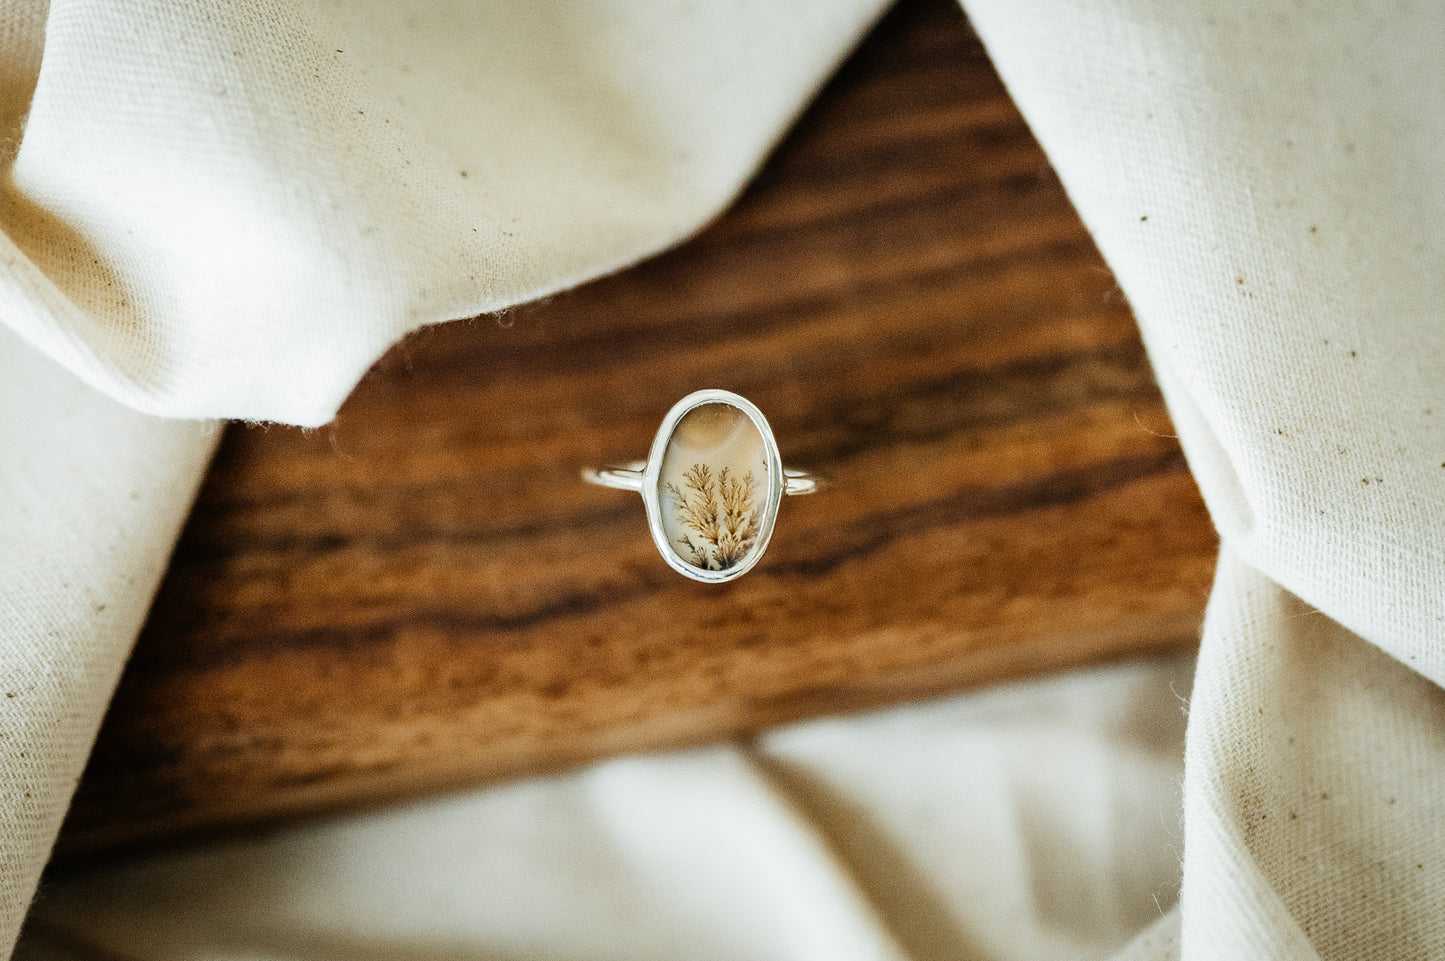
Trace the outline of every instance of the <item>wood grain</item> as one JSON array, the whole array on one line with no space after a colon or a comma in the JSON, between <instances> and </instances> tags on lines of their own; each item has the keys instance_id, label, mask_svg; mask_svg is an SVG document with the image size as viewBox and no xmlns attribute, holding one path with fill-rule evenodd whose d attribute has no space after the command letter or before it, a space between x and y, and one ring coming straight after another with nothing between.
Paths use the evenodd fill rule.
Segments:
<instances>
[{"instance_id":1,"label":"wood grain","mask_svg":"<svg viewBox=\"0 0 1445 961\"><path fill-rule=\"evenodd\" d=\"M1091 661L1185 646L1195 642L1217 543L1165 416L1129 312L1060 186L953 3L917 0L890 14L830 86L735 208L691 243L624 273L504 315L432 328L401 343L366 378L332 427L318 431L237 426L229 430L110 712L61 841L69 856L534 771L615 753L722 738L788 719L848 710ZM727 586L692 584L668 570L652 546L639 497L580 484L582 466L640 457L669 405L698 387L725 387L751 398L769 416L789 463L825 471L836 483L826 495L785 500L769 553L751 574Z\"/></svg>"}]
</instances>

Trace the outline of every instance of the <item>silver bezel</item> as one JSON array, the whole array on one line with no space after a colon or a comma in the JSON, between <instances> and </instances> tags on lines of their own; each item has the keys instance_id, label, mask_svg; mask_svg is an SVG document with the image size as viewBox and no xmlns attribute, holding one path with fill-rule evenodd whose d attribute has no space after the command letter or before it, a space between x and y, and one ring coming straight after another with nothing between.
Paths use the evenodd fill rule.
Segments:
<instances>
[{"instance_id":1,"label":"silver bezel","mask_svg":"<svg viewBox=\"0 0 1445 961\"><path fill-rule=\"evenodd\" d=\"M784 474L777 442L765 417L754 404L737 394L721 389L705 389L689 394L674 405L664 418L655 436L642 477L641 490L653 539L665 561L677 572L696 581L719 583L743 576L759 561L769 542L776 520L784 489ZM693 408L712 403L729 404L747 415L761 434L767 461L767 491L755 546L746 559L733 567L719 571L702 570L685 561L669 543L663 526L660 489L662 463L668 443L679 420Z\"/></svg>"}]
</instances>

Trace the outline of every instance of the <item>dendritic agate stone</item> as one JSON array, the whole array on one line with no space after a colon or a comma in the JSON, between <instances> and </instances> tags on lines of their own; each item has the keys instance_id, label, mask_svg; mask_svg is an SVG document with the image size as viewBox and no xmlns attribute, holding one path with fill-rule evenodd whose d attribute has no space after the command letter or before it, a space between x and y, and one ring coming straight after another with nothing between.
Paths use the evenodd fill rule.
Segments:
<instances>
[{"instance_id":1,"label":"dendritic agate stone","mask_svg":"<svg viewBox=\"0 0 1445 961\"><path fill-rule=\"evenodd\" d=\"M764 517L768 506L768 449L761 433L748 414L726 402L709 402L689 409L676 423L661 462L658 504L669 549L686 564L701 571L726 571L748 561L760 545L760 534L771 528L771 518Z\"/></svg>"}]
</instances>

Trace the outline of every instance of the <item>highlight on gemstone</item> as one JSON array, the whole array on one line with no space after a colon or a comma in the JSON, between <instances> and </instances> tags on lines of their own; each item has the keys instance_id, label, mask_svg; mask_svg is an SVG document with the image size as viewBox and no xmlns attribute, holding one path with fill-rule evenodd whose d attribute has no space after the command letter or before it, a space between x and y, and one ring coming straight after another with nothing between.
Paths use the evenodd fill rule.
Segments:
<instances>
[{"instance_id":1,"label":"highlight on gemstone","mask_svg":"<svg viewBox=\"0 0 1445 961\"><path fill-rule=\"evenodd\" d=\"M761 432L745 412L726 402L709 402L691 408L678 420L667 443L659 476L661 521L670 549L686 564L703 571L726 571L746 561L757 547L767 505L768 451Z\"/></svg>"}]
</instances>

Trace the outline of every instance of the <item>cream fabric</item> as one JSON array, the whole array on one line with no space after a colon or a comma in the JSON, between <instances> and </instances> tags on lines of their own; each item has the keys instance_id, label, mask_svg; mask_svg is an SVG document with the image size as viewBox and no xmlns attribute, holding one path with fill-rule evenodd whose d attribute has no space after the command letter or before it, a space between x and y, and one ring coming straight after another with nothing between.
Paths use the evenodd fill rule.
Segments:
<instances>
[{"instance_id":1,"label":"cream fabric","mask_svg":"<svg viewBox=\"0 0 1445 961\"><path fill-rule=\"evenodd\" d=\"M18 696L4 701L0 745L0 954L8 952L122 662L139 625L213 442L214 427L141 416L271 419L322 424L376 355L406 330L538 296L625 264L691 233L728 200L880 10L880 0L811 2L423 3L149 2L0 0L0 324L0 675Z\"/></svg>"},{"instance_id":2,"label":"cream fabric","mask_svg":"<svg viewBox=\"0 0 1445 961\"><path fill-rule=\"evenodd\" d=\"M137 413L88 388L0 328L0 544L0 943L7 952L60 824L131 643L140 627L214 442L215 428L207 423L161 420Z\"/></svg>"},{"instance_id":3,"label":"cream fabric","mask_svg":"<svg viewBox=\"0 0 1445 961\"><path fill-rule=\"evenodd\" d=\"M360 961L544 958L556 961L774 960L787 961L1103 960L1174 901L1178 882L1180 748L1191 660L1093 670L851 719L809 723L772 732L750 744L606 763L571 774L525 781L146 860L58 883L41 894L23 958L312 959Z\"/></svg>"},{"instance_id":4,"label":"cream fabric","mask_svg":"<svg viewBox=\"0 0 1445 961\"><path fill-rule=\"evenodd\" d=\"M403 329L536 295L637 258L686 234L722 205L875 12L871 3L224 4L58 0L48 12L14 0L0 8L0 106L13 154L0 208L0 320L28 344L7 349L0 474L5 671L45 680L42 696L7 699L0 776L4 853L0 915L12 928L143 601L118 596L152 584L209 444L210 428L149 420L115 405L166 415L325 421L363 367ZM1445 764L1445 331L1445 7L1431 0L1035 0L964 0L969 14L1133 304L1188 456L1225 541L1199 662L1187 740L1182 900L1125 951L1134 958L1445 958L1445 810L1438 773ZM665 817L634 819L611 857L630 866L599 897L654 908L655 952L742 957L927 956L935 943L964 958L1103 949L1148 918L1121 910L1116 924L1091 907L1096 890L1137 891L1175 855L1164 841L1066 889L1075 901L1047 889L1068 864L1098 865L1101 851L986 793L999 769L982 766L977 786L878 800L877 822L907 820L910 805L943 804L934 832L893 862L873 847L857 794L924 778L928 740L948 757L968 753L923 712L909 770L842 763L776 762L824 792L813 810L773 810L808 787L757 781L770 759L730 751L609 766L554 787L564 810L609 817L698 778L736 833L717 849ZM449 958L477 946L390 916L354 892L433 810L444 839L448 813L475 803L480 830L505 832L515 813L497 798L530 785L260 843L262 870L244 886L259 919L287 873L341 887L354 916L388 932L393 957ZM227 865L227 849L187 861L162 859L57 889L45 911L50 951L93 936L115 951L149 950L109 906L152 890L187 894ZM272 929L291 941L225 942L244 910L201 899L143 916L184 941L173 957L357 957L364 944L317 941L304 913ZM887 865L903 888L977 852L968 826L1015 840L1023 868L981 856L979 883L940 883L924 917L949 918L939 941L908 940L896 901L864 896L840 864ZM599 955L630 914L603 914L584 928L542 924L519 942L485 940L488 953L567 957L580 937ZM594 834L567 823L550 855L548 831L520 835L513 859L565 891ZM469 906L516 892L450 861L446 848L401 876L455 878L446 896ZM1152 772L1110 765L1110 791L1148 793ZM1023 757L1041 772L1070 759L1064 741ZM997 903L1076 904L1078 917L997 908ZM795 914L770 882L775 875L810 892ZM832 727L864 757L870 721ZM818 835L859 854L832 864L819 853ZM1076 828L1114 851L1128 834ZM710 896L732 882L743 901Z\"/></svg>"},{"instance_id":5,"label":"cream fabric","mask_svg":"<svg viewBox=\"0 0 1445 961\"><path fill-rule=\"evenodd\" d=\"M1445 958L1445 672L1445 251L1445 6L1435 2L1201 3L968 0L971 17L1134 306L1181 438L1225 543L1204 640L1188 747L1181 947L1185 958Z\"/></svg>"},{"instance_id":6,"label":"cream fabric","mask_svg":"<svg viewBox=\"0 0 1445 961\"><path fill-rule=\"evenodd\" d=\"M665 0L398 3L393 0L216 2L52 0L29 116L10 173L0 247L0 292L10 327L89 383L140 410L172 417L232 417L316 425L328 421L360 375L388 345L413 327L502 308L623 266L692 232L728 201L880 8L881 0L741 0L720 4ZM36 4L10 0L7 6L30 21Z\"/></svg>"}]
</instances>

